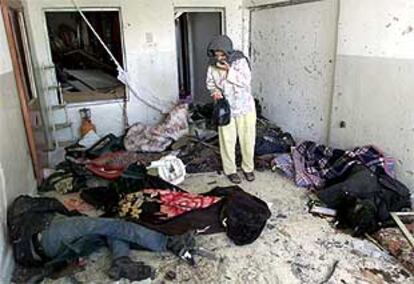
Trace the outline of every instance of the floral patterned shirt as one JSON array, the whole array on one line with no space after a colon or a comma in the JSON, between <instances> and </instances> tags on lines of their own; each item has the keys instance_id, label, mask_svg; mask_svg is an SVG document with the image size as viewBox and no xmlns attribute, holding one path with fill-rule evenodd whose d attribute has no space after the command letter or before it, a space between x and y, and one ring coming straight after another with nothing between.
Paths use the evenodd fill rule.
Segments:
<instances>
[{"instance_id":1,"label":"floral patterned shirt","mask_svg":"<svg viewBox=\"0 0 414 284\"><path fill-rule=\"evenodd\" d=\"M228 72L220 69L214 66L209 66L207 73L207 78L206 82L208 90L212 93L216 91L221 91L227 99L230 105L232 117L240 116L255 111L255 106L254 99L251 93L251 72L249 64L245 58L234 61Z\"/></svg>"}]
</instances>

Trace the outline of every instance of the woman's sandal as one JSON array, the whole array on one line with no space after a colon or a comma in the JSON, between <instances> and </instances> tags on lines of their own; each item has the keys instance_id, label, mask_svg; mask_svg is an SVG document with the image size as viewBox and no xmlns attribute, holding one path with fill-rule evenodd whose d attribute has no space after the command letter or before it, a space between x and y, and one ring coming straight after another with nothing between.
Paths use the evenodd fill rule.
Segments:
<instances>
[{"instance_id":1,"label":"woman's sandal","mask_svg":"<svg viewBox=\"0 0 414 284\"><path fill-rule=\"evenodd\" d=\"M254 172L250 172L246 173L248 172L243 172L245 177L247 181L251 182L255 180L255 177Z\"/></svg>"},{"instance_id":2,"label":"woman's sandal","mask_svg":"<svg viewBox=\"0 0 414 284\"><path fill-rule=\"evenodd\" d=\"M236 184L240 184L242 182L240 177L236 172L235 174L231 174L227 176L232 183Z\"/></svg>"}]
</instances>

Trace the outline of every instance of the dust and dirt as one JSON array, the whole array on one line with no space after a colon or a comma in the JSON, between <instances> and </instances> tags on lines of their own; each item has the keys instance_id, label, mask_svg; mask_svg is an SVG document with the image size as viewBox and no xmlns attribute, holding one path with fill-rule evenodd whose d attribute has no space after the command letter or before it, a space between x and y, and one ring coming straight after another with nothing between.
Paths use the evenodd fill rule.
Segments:
<instances>
[{"instance_id":1,"label":"dust and dirt","mask_svg":"<svg viewBox=\"0 0 414 284\"><path fill-rule=\"evenodd\" d=\"M214 252L216 259L210 259L197 257L197 267L192 268L169 253L157 253L134 251L132 255L135 260L143 261L156 269L154 278L140 283L277 283L285 284L304 283L414 283L414 277L405 271L395 259L367 240L357 239L335 229L329 220L313 216L308 213L307 203L309 199L305 190L297 188L289 181L273 172L257 173L257 180L252 183L244 182L240 187L266 201L271 209L272 215L260 238L254 244L239 247L234 245L224 234L220 234L198 237L198 242L202 247ZM108 251L104 249L89 257L88 262L84 270L70 277L58 280L47 280L43 283L113 283L105 274L109 267L110 260ZM205 192L216 186L230 185L225 177L212 174L200 174L189 176L181 186L191 192ZM123 280L116 283L131 283Z\"/></svg>"}]
</instances>

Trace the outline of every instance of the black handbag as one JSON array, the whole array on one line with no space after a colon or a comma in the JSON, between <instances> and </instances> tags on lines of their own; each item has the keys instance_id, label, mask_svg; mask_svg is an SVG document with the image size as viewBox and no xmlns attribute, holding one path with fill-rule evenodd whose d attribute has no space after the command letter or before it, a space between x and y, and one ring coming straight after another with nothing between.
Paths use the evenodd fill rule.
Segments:
<instances>
[{"instance_id":1,"label":"black handbag","mask_svg":"<svg viewBox=\"0 0 414 284\"><path fill-rule=\"evenodd\" d=\"M230 105L227 99L223 97L223 98L215 102L212 120L213 120L213 124L217 126L225 126L229 124L230 124L231 118L231 112Z\"/></svg>"}]
</instances>

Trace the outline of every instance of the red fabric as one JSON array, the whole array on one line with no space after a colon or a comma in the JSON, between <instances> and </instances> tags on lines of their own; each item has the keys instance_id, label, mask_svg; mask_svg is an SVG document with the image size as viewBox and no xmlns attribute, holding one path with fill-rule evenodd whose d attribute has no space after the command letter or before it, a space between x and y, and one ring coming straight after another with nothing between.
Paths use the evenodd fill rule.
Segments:
<instances>
[{"instance_id":1,"label":"red fabric","mask_svg":"<svg viewBox=\"0 0 414 284\"><path fill-rule=\"evenodd\" d=\"M87 165L86 168L90 171L97 176L101 177L105 179L112 180L119 178L122 175L123 171L121 170L109 170L104 167L102 167L94 165Z\"/></svg>"},{"instance_id":2,"label":"red fabric","mask_svg":"<svg viewBox=\"0 0 414 284\"><path fill-rule=\"evenodd\" d=\"M206 196L183 192L178 192L167 190L151 189L147 189L143 192L159 198L160 206L160 213L165 214L167 218L172 218L180 215L186 212L196 209L201 209L206 208L216 203L222 199L215 196Z\"/></svg>"},{"instance_id":3,"label":"red fabric","mask_svg":"<svg viewBox=\"0 0 414 284\"><path fill-rule=\"evenodd\" d=\"M86 166L86 168L96 175L111 180L119 178L122 174L128 167L130 165L138 161L138 156L134 153L123 151L117 151L119 152L108 153L104 154L100 157L89 162Z\"/></svg>"}]
</instances>

